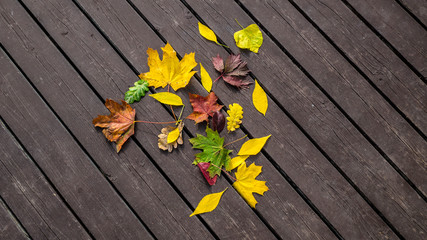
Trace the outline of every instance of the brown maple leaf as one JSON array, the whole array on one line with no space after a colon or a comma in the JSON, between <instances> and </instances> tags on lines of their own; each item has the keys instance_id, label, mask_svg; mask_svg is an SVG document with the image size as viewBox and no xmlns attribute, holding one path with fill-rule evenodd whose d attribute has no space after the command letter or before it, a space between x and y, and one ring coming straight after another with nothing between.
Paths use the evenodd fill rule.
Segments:
<instances>
[{"instance_id":1,"label":"brown maple leaf","mask_svg":"<svg viewBox=\"0 0 427 240\"><path fill-rule=\"evenodd\" d=\"M222 74L216 79L218 79L222 77L224 81L236 87L240 88L245 87L253 83L251 82L242 80L248 75L250 71L247 67L247 62L241 60L240 54L236 55L230 54L228 58L226 59L225 64L222 58L218 55L212 58L212 62L216 70Z\"/></svg>"},{"instance_id":2,"label":"brown maple leaf","mask_svg":"<svg viewBox=\"0 0 427 240\"><path fill-rule=\"evenodd\" d=\"M201 96L196 94L189 94L190 102L193 108L193 113L190 114L187 118L195 121L197 123L195 124L205 121L207 121L209 116L213 116L214 113L220 110L223 106L218 104L217 103L217 99L218 99L214 92L211 92L208 96L204 97Z\"/></svg>"},{"instance_id":3,"label":"brown maple leaf","mask_svg":"<svg viewBox=\"0 0 427 240\"><path fill-rule=\"evenodd\" d=\"M116 149L118 153L122 146L128 139L128 138L134 134L135 116L135 109L132 109L130 105L122 100L122 105L110 99L106 99L105 105L111 113L110 116L100 115L93 120L93 124L97 127L104 128L102 132L108 140L116 143Z\"/></svg>"},{"instance_id":4,"label":"brown maple leaf","mask_svg":"<svg viewBox=\"0 0 427 240\"><path fill-rule=\"evenodd\" d=\"M177 127L170 126L169 126L162 128L161 132L162 133L158 135L159 139L158 140L158 147L163 150L167 150L170 152L174 149L172 148L177 148L178 144L181 145L183 144L182 134L183 126L184 128L184 123L181 121ZM179 136L178 137L174 142L168 143L167 139L170 132L171 132L176 129L177 128L178 128L179 132Z\"/></svg>"}]
</instances>

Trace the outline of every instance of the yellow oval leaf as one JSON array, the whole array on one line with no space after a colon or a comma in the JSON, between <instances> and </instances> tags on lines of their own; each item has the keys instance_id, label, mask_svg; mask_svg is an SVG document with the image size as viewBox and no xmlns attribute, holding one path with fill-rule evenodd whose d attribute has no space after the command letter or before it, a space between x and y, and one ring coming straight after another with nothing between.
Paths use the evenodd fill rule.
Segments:
<instances>
[{"instance_id":1,"label":"yellow oval leaf","mask_svg":"<svg viewBox=\"0 0 427 240\"><path fill-rule=\"evenodd\" d=\"M169 92L162 92L158 93L152 94L150 96L154 98L160 102L161 103L169 105L179 106L183 105L182 99L177 95Z\"/></svg>"},{"instance_id":2,"label":"yellow oval leaf","mask_svg":"<svg viewBox=\"0 0 427 240\"><path fill-rule=\"evenodd\" d=\"M199 22L198 21L198 26L200 35L207 39L208 40L212 41L216 43L218 43L217 40L217 38L214 32L209 28L203 24Z\"/></svg>"},{"instance_id":3,"label":"yellow oval leaf","mask_svg":"<svg viewBox=\"0 0 427 240\"><path fill-rule=\"evenodd\" d=\"M262 88L258 83L256 79L255 82L255 87L252 96L253 104L257 110L265 116L268 106L268 100L267 96L265 92Z\"/></svg>"},{"instance_id":4,"label":"yellow oval leaf","mask_svg":"<svg viewBox=\"0 0 427 240\"><path fill-rule=\"evenodd\" d=\"M241 156L237 156L231 159L230 164L229 162L228 168L225 169L228 171L230 171L241 165L249 156L250 155L245 155Z\"/></svg>"},{"instance_id":5,"label":"yellow oval leaf","mask_svg":"<svg viewBox=\"0 0 427 240\"><path fill-rule=\"evenodd\" d=\"M203 87L208 91L206 92L210 92L212 87L212 80L210 76L203 66L202 67L202 63L200 63L201 80Z\"/></svg>"},{"instance_id":6,"label":"yellow oval leaf","mask_svg":"<svg viewBox=\"0 0 427 240\"><path fill-rule=\"evenodd\" d=\"M245 142L240 149L238 154L239 156L250 155L255 155L259 153L265 144L268 139L271 135L269 135L261 138L257 138L251 139Z\"/></svg>"},{"instance_id":7,"label":"yellow oval leaf","mask_svg":"<svg viewBox=\"0 0 427 240\"><path fill-rule=\"evenodd\" d=\"M217 206L218 205L222 195L228 188L227 187L224 191L217 193L209 194L202 198L195 210L190 216L191 217L198 214L209 212L213 211Z\"/></svg>"},{"instance_id":8,"label":"yellow oval leaf","mask_svg":"<svg viewBox=\"0 0 427 240\"><path fill-rule=\"evenodd\" d=\"M175 142L178 138L180 134L179 128L178 127L176 128L169 133L167 137L167 142L168 144L171 143Z\"/></svg>"}]
</instances>

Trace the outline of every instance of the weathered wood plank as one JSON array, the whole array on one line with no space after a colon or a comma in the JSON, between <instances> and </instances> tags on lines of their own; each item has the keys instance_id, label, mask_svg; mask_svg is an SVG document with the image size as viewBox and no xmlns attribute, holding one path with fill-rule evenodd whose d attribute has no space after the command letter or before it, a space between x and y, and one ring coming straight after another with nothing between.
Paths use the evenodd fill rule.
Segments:
<instances>
[{"instance_id":1,"label":"weathered wood plank","mask_svg":"<svg viewBox=\"0 0 427 240\"><path fill-rule=\"evenodd\" d=\"M26 24L31 26L24 32L29 34L26 39L32 39L37 58L42 59L50 64L55 71L34 70L26 65L24 70L33 82L62 119L79 138L89 138L93 139L97 138L106 142L100 131L96 132L78 126L91 125L91 119L98 114L108 114L106 109L101 110L97 109L102 103L79 76L64 61L60 53L44 40L45 36L31 24ZM83 59L85 74L98 89L111 93L101 96L116 99L123 98L123 91L135 80L136 76L131 74L123 62L117 61L118 57L105 42L100 34L95 32L74 32L70 29L58 27L66 40L68 34L77 34L71 40L76 40L80 38L79 42L88 53L81 55L82 51L76 51L75 45L70 45L74 48L67 48L67 51L75 51L80 54L70 55L76 60ZM136 139L147 151L179 190L194 208L203 196L212 192L217 192L231 186L223 181L218 183L215 189L207 187L198 169L190 164L194 157L194 152L182 152L178 150L169 155L158 149L156 137L163 126L157 126L143 125L137 126ZM214 213L206 215L207 222L221 237L252 238L273 237L268 229L233 189L229 189L221 201L228 203L220 206ZM150 121L163 121L171 119L170 115L165 111L151 98L147 98L146 106L137 107L137 118ZM185 210L186 214L175 215L177 221L187 224L198 220L194 217L189 219L189 211ZM25 62L29 58L38 65L32 54L23 51L15 53L21 62ZM109 75L127 82L121 86L122 91L118 91L117 86ZM121 153L125 159L132 145L126 144ZM101 45L96 48L100 52L92 52L85 42L95 46L100 43ZM166 205L178 212L180 206L175 206L173 201ZM96 151L90 147L90 139L85 142L88 151ZM144 163L139 163L138 172L145 168ZM133 166L126 165L122 168L129 168L133 171ZM187 142L183 149L191 149ZM19 37L14 37L14 42L20 42ZM103 73L97 76L88 73L94 74L100 71ZM85 19L80 15L76 15L77 19ZM54 94L59 91L66 96ZM97 60L93 63L87 62L88 56L90 61ZM71 107L67 109L63 108L64 104ZM109 51L104 54L102 47ZM200 231L196 225L194 232ZM72 11L72 7L66 7L67 10ZM63 27L62 22L58 21L59 26ZM160 222L159 227L166 227ZM60 90L66 86L66 91ZM55 58L54 63L49 59ZM69 20L61 19L65 23ZM97 68L90 68L93 64ZM122 71L115 71L116 67ZM85 28L91 25L86 23ZM114 154L110 149L109 154ZM92 117L86 117L88 113ZM81 119L81 115L87 119Z\"/></svg>"},{"instance_id":2,"label":"weathered wood plank","mask_svg":"<svg viewBox=\"0 0 427 240\"><path fill-rule=\"evenodd\" d=\"M399 2L409 10L413 14L425 25L427 25L427 1L421 0L396 0Z\"/></svg>"},{"instance_id":3,"label":"weathered wood plank","mask_svg":"<svg viewBox=\"0 0 427 240\"><path fill-rule=\"evenodd\" d=\"M365 19L384 37L399 51L401 55L405 57L425 78L427 75L427 43L427 32L402 8L394 1L383 0L371 1L347 0L358 12Z\"/></svg>"},{"instance_id":4,"label":"weathered wood plank","mask_svg":"<svg viewBox=\"0 0 427 240\"><path fill-rule=\"evenodd\" d=\"M53 27L49 27L50 21L35 11L44 25L48 26L48 30L52 30L52 36L58 40L58 42L76 63L81 70L100 91L103 95L123 97L123 92L129 84L129 79L136 78L123 63L117 63L113 66L107 63L117 61L117 56L113 57L114 51L103 42L94 41L90 39L82 38L79 27L85 25L81 22L77 25L72 25L66 24L67 36L64 40L58 31L56 32ZM279 214L271 215L276 218L276 222L281 222L282 226L291 225L283 230L288 233L287 236L294 238L302 235L309 238L320 233L325 237L331 236L327 229L324 225L290 187L288 184L278 187L274 191L278 194L283 192L288 193L287 201L293 204L283 203L275 197L268 198L277 204L272 204L268 210L273 213L280 209ZM106 79L113 79L110 81L116 81L118 86L122 86L122 91L118 92L117 91L105 90L105 83L96 83L97 79L103 76L104 74ZM318 222L319 227L309 225L309 228L301 227L309 224L301 220L289 219L297 216L303 216L309 220L312 218ZM81 49L74 47L68 43L76 44L83 43L89 46L88 49ZM158 110L155 102L150 101L148 105L153 106L150 110L143 110L153 112ZM100 59L98 55L104 49L110 49L104 53L110 57ZM233 234L241 234L240 236L247 236L245 232L241 233L236 232L233 228L229 227L226 231L233 231ZM117 70L120 74L109 76L104 72L116 72ZM226 236L231 234L223 231L225 229L220 229L223 233L219 236ZM89 62L104 63L103 65L88 64ZM202 187L206 187L204 182L199 179L198 184L202 183ZM94 39L102 38L102 36L95 34ZM154 137L158 129L154 129L152 136ZM159 150L155 149L151 150L157 155ZM200 174L195 172L195 177L200 178ZM260 233L260 236L266 236L266 233ZM232 221L240 221L240 219L232 219ZM191 167L191 171L198 170ZM227 224L228 220L222 220ZM286 223L290 221L295 224ZM166 121L164 118L159 121ZM279 176L280 179L283 183L283 179ZM299 236L292 232L297 232ZM217 228L222 227L218 224ZM155 146L149 146L150 149ZM199 198L199 196L195 196L196 199ZM291 214L291 217L286 216ZM98 69L96 73L93 72ZM239 214L243 213L241 210Z\"/></svg>"},{"instance_id":5,"label":"weathered wood plank","mask_svg":"<svg viewBox=\"0 0 427 240\"><path fill-rule=\"evenodd\" d=\"M12 239L16 240L23 239L31 239L25 231L19 224L17 220L5 205L3 201L0 198L0 238L3 239Z\"/></svg>"},{"instance_id":6,"label":"weathered wood plank","mask_svg":"<svg viewBox=\"0 0 427 240\"><path fill-rule=\"evenodd\" d=\"M114 190L63 126L17 70L10 67L9 60L1 50L0 62L1 60L0 97L1 104L0 113L6 122L38 164L72 208L95 238L140 238L149 239L151 236ZM1 15L0 26L3 29L11 30L10 25L5 24L5 20L11 20L4 7L5 0L0 3L0 11ZM6 31L7 35L1 35L1 43L7 43L3 36L14 37L11 31ZM29 47L33 46L30 39L20 35ZM15 18L20 15L19 11L14 11ZM15 50L23 47L23 45L16 45ZM22 29L12 28L22 34ZM36 67L34 60L29 67ZM46 63L43 67L52 70Z\"/></svg>"},{"instance_id":7,"label":"weathered wood plank","mask_svg":"<svg viewBox=\"0 0 427 240\"><path fill-rule=\"evenodd\" d=\"M0 121L0 138L3 142L0 146L0 186L0 194L33 239L53 239L57 238L64 239L89 239L91 238L71 212L34 163L7 129L3 122ZM13 65L2 62L3 66L13 70ZM13 239L11 238L1 238L4 239Z\"/></svg>"},{"instance_id":8,"label":"weathered wood plank","mask_svg":"<svg viewBox=\"0 0 427 240\"><path fill-rule=\"evenodd\" d=\"M394 170L389 165L375 149L365 140L361 134L357 133L356 129L352 128L350 123L342 115L339 121L334 122L330 120L322 121L323 126L327 121L331 121L330 125L332 130L336 126L341 126L345 123L347 129L342 129L338 128L334 129L341 136L337 137L335 142L330 140L333 136L319 130L323 128L322 126L316 126L312 121L305 125L309 126L312 125L313 131L319 141L329 152L333 153L332 156L340 160L341 165L343 165L351 177L356 179L358 183L364 184L364 188L372 193L370 195L376 198L377 202L381 202L384 200L377 194L372 194L377 191L372 190L372 182L366 180L374 178L389 179L392 175L394 180L400 183L404 187L395 187L392 181L380 184L384 184L382 188L377 188L383 191L383 196L387 199L391 197L403 199L410 201L399 203L405 206L410 206L413 204L411 198L407 198L408 191L415 199L413 202L420 206L425 206L423 201L417 197L417 195ZM210 3L200 3L196 1L190 1L191 6L202 10L201 16L216 20L208 22L211 26L219 26L220 30L227 29L232 29L232 27L227 25L227 22L223 22L218 19L228 19L232 22L233 16L240 16L245 15L243 12L233 11L233 5L227 4L226 8L220 4L211 4L214 6L207 10L203 10ZM164 26L169 26L173 24L164 23L154 26L161 31L164 36L173 34L175 27L170 28ZM266 72L272 72L272 68L270 63L266 64L260 61L249 66L258 66L257 71L261 68L269 69ZM185 29L188 34L195 24L187 22L180 25L180 30ZM416 221L417 211L416 207L407 212L403 211L400 214L405 217L411 212ZM346 161L355 159L360 160L359 170L355 168L354 164L350 165ZM389 188L397 190L401 194L391 196L388 192L383 190ZM270 50L267 55L272 56L276 55L272 51L278 51L273 49L270 44L264 47ZM275 82L280 82L280 79L274 80L274 76L268 77L272 81L267 81L266 85L270 85ZM348 139L345 143L341 143L341 137L345 137L349 135L349 131L353 139ZM279 90L276 95L281 99L280 95L296 95L291 92L285 94ZM266 75L265 71L254 72L257 77L261 77ZM147 17L152 12L159 14L160 10L157 11L149 11L143 12ZM406 226L406 220L402 221L398 216L394 218ZM281 89L278 84L274 85L271 89ZM377 169L379 173L372 173L371 167ZM387 202L393 207L397 204L393 201ZM304 107L303 105L293 112L297 113ZM271 62L281 62L280 58L276 58ZM184 19L184 17L178 15L176 19ZM208 49L204 49L196 53L209 51ZM168 10L168 12L184 12L180 11ZM325 141L330 141L329 145L322 143ZM353 141L361 144L349 144ZM412 225L418 227L416 223L411 222ZM388 210L389 205L382 208ZM219 11L218 15L215 15L215 11ZM361 174L360 169L365 169ZM369 162L370 166L364 166ZM225 44L231 45L230 41ZM211 51L212 56L216 53ZM274 70L273 72L279 72L279 70ZM155 19L154 16L148 19ZM271 15L271 13L266 13L266 15ZM364 153L359 155L359 151ZM410 216L408 219L414 220ZM209 66L208 62L204 65ZM378 158L381 161L377 163ZM391 216L396 213L390 213ZM176 38L166 38L168 39L175 39ZM187 28L182 26L190 26ZM308 103L304 105L312 105ZM313 114L305 114L309 116ZM330 117L333 119L338 117ZM368 161L364 159L368 157ZM300 99L304 102L306 100ZM195 37L190 34L191 37ZM327 112L325 114L331 114ZM385 173L383 173L386 168Z\"/></svg>"},{"instance_id":9,"label":"weathered wood plank","mask_svg":"<svg viewBox=\"0 0 427 240\"><path fill-rule=\"evenodd\" d=\"M384 215L399 231L409 238L423 237L422 234L427 230L419 224L424 222L427 212L418 210L426 208L426 204L385 160L381 155L344 117L331 117L317 123L303 119L311 115L298 108L298 111L291 111L298 120L308 131L319 144L326 151ZM277 4L273 1L266 1L262 4L251 1L243 1L245 7L279 40L299 59L308 67L309 61L304 61L303 57L320 66L316 72L309 68L313 72L313 76L327 76L330 82L338 78L338 74L351 72L352 68L349 64L345 65L345 60L334 50L332 46L328 46L317 31L296 10L293 6L284 2ZM222 8L214 5L213 8L217 10L218 14L227 18L232 14L240 16L245 13L229 10L233 7ZM282 81L278 80L276 86L273 81L269 81L265 84L278 99L284 99L279 95L280 91L274 91ZM341 63L333 68L336 72L335 76L328 71L328 65L318 56L326 56L331 63ZM273 55L267 40L263 50L266 54ZM218 25L225 26L223 22L214 22L212 26ZM317 55L311 51L312 46L320 53ZM354 79L358 74L353 70L354 75L346 75ZM310 42L308 46L304 48L304 42ZM283 102L283 106L289 106L288 102ZM255 72L257 77L264 74ZM326 109L326 114L330 114L331 110ZM263 62L255 62L258 67ZM295 32L301 31L300 36ZM203 11L202 16L207 15ZM294 45L289 43L296 41ZM324 64L323 69L320 64Z\"/></svg>"},{"instance_id":10,"label":"weathered wood plank","mask_svg":"<svg viewBox=\"0 0 427 240\"><path fill-rule=\"evenodd\" d=\"M42 91L48 93L44 95L52 104L62 118L85 147L97 163L121 193L150 228L157 237L164 238L178 236L189 239L190 237L209 239L210 235L197 218L187 218L191 211L163 177L140 148L132 141L126 144L126 153L117 155L111 145L104 138L100 132L93 127L91 121L97 114L101 114L106 110L102 103L84 82L61 57L60 53L44 39L44 34L33 24L29 24L32 20L26 19L26 29L28 39L34 39L30 44L35 47L34 51L38 59L43 59L45 65L52 65L55 71L46 71L34 57L31 53L21 49L14 52L18 57L17 61L22 62L27 71L28 76L35 81ZM9 34L12 39L11 44L18 42L13 34ZM69 84L76 88L76 94L69 90ZM39 50L36 46L50 51ZM58 95L54 93L61 92L65 95ZM15 9L15 15L21 11ZM57 58L53 63L52 57ZM73 81L69 79L78 79L78 81ZM25 64L27 60L31 65ZM37 66L36 70L31 66ZM62 81L57 80L66 78ZM65 86L66 90L62 91Z\"/></svg>"},{"instance_id":11,"label":"weathered wood plank","mask_svg":"<svg viewBox=\"0 0 427 240\"><path fill-rule=\"evenodd\" d=\"M358 69L375 84L393 104L425 134L427 133L427 108L426 104L427 100L427 91L425 85L413 71L396 55L361 21L341 2L337 1L326 1L323 3L316 1L296 1L297 3L314 22L343 53L345 57L349 58ZM291 26L302 35L298 38L311 42L318 41L323 41L319 34L313 37L312 30L308 33L304 32L307 25L306 21L290 21L287 25ZM287 6L295 12L295 10L288 1L269 4L280 8L282 18L290 19L285 15L288 10L280 7ZM324 52L318 51L321 56L329 56ZM280 28L280 26L270 27L272 31ZM283 40L286 36L277 35Z\"/></svg>"},{"instance_id":12,"label":"weathered wood plank","mask_svg":"<svg viewBox=\"0 0 427 240\"><path fill-rule=\"evenodd\" d=\"M427 192L427 181L425 157L427 153L426 141L405 122L369 85L361 76L347 68L344 60L327 60L331 63L335 63L331 67L339 69L345 68L339 71L342 76L339 82L333 81L328 77L324 77L316 72L312 73L319 82L350 116L354 121L397 166L420 189L425 196ZM347 52L349 57L359 66L363 66L364 71L367 75L371 71L373 75L391 75L400 76L395 80L402 83L391 90L403 89L393 100L396 104L400 102L396 99L405 97L405 88L410 89L408 94L412 94L418 102L423 104L413 109L413 114L420 116L420 129L425 132L427 126L425 105L427 101L426 86L421 82L412 76L410 71L400 72L403 65L384 45L377 37L373 35L365 25L357 19L355 15L340 2L333 0L321 2L313 1L296 1L299 7L314 20L319 27L328 34L336 44ZM387 78L380 77L384 83L383 85L392 84ZM329 57L329 52L318 52L322 56ZM295 41L298 46L302 41ZM286 6L280 2L278 6ZM300 30L300 35L305 30ZM388 62L387 58L394 61ZM293 29L299 29L296 25Z\"/></svg>"},{"instance_id":13,"label":"weathered wood plank","mask_svg":"<svg viewBox=\"0 0 427 240\"><path fill-rule=\"evenodd\" d=\"M191 14L184 8L178 4L171 2L166 3L156 2L160 6L155 7L151 7L153 4L146 2L143 4L135 3L143 13L150 21L154 22L154 27L160 29L162 34L164 35L181 54L190 51L186 49L194 49L193 45L202 45L206 43L203 40L201 41L198 35L196 25L197 27L197 22L194 22L194 19L183 24L181 19L191 18ZM147 35L147 32L143 30L137 22L137 20L131 21L124 21L122 18L118 25L110 25L106 23L108 18L95 19L96 21L104 30L107 34L128 59L139 69L146 69L145 64L145 59L140 55L132 54L132 46L140 45L140 41L136 41L142 38L143 35ZM257 123L259 127L257 132L255 132L254 136L258 136L264 132L264 134L269 127L265 126L274 123L279 126L284 125L293 125L289 122L284 124L283 123L277 124L277 120L273 121L270 117L268 123L264 120L260 121L262 118L257 118L259 119ZM250 95L245 96L240 98L241 101L238 101L237 96L241 94L236 93L233 100L242 104L246 104L248 110L248 116L255 116L258 114L253 111L250 102ZM207 59L212 56L211 54L212 50L207 47L205 47L196 52L200 55L205 59L205 63L208 67L210 64ZM225 101L223 100L228 98L222 98L226 95L229 95L229 89L228 92L224 89L228 88L220 83L214 91L219 95L222 90L221 98L224 102L231 102L229 101ZM126 28L130 28L133 31L128 35L117 37L111 37L119 34L114 34L120 31L120 34L126 33ZM96 9L98 8L103 10L97 10L100 12L106 12L104 5L103 6L99 5L95 5L92 9ZM191 91L194 87L195 91L201 91L199 87L195 86L193 83L190 87ZM98 17L95 13L99 13L95 10L92 12L88 10L93 18ZM167 15L173 15L177 18L168 19L171 17L166 16L164 12L170 13ZM276 145L278 140L272 139L267 147L267 149L272 145L272 141L276 141ZM117 11L121 8L116 5L111 8ZM129 43L124 44L123 42L117 39L126 39ZM141 33L138 38L132 34ZM277 111L273 110L271 112L282 112L276 107ZM124 15L128 17L128 16L132 14L120 14L120 16ZM124 28L120 28L120 24L127 26ZM283 112L281 116L276 119L283 119ZM187 25L193 30L187 30ZM105 15L109 16L114 15L111 13ZM279 152L276 151L275 155L278 156ZM358 204L362 206L364 203L355 203ZM277 148L277 145L269 149ZM316 159L320 158L314 154ZM330 166L328 162L324 165ZM306 176L311 174L300 174ZM198 44L194 44L195 39ZM270 130L266 132L272 132L271 131L271 125ZM274 136L276 138L282 136ZM162 18L162 21L157 20ZM158 16L162 13L161 17ZM251 126L254 127L255 123ZM305 182L308 181L304 178ZM318 184L317 181L314 185ZM110 29L116 29L113 31ZM169 35L164 33L170 33ZM217 88L223 88L220 90ZM306 143L303 145L307 145L307 141ZM311 155L314 153L310 153L310 157ZM300 181L303 182L302 178ZM360 206L357 208L360 209ZM196 37L194 36L196 33ZM302 146L303 148L306 146ZM345 186L345 182L343 185ZM188 23L193 22L190 24ZM354 201L357 202L358 200Z\"/></svg>"}]
</instances>

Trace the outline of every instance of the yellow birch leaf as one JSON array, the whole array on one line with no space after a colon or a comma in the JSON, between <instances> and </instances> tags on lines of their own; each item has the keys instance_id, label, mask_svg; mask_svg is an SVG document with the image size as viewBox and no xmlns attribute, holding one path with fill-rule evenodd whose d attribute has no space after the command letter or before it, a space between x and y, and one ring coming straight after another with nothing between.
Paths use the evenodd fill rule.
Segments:
<instances>
[{"instance_id":1,"label":"yellow birch leaf","mask_svg":"<svg viewBox=\"0 0 427 240\"><path fill-rule=\"evenodd\" d=\"M172 143L176 141L180 135L180 132L178 127L176 128L169 133L167 137L167 142L168 144Z\"/></svg>"},{"instance_id":2,"label":"yellow birch leaf","mask_svg":"<svg viewBox=\"0 0 427 240\"><path fill-rule=\"evenodd\" d=\"M202 67L202 63L200 63L200 66L201 80L203 87L208 91L206 92L210 92L212 87L212 80L210 76L203 66Z\"/></svg>"},{"instance_id":3,"label":"yellow birch leaf","mask_svg":"<svg viewBox=\"0 0 427 240\"><path fill-rule=\"evenodd\" d=\"M246 163L244 163L239 166L235 175L237 180L237 181L233 183L233 186L238 192L253 209L257 203L256 199L253 195L253 193L257 193L263 195L264 192L269 190L265 183L267 181L260 181L255 179L262 171L262 166L257 166L253 163L248 167L246 167Z\"/></svg>"},{"instance_id":4,"label":"yellow birch leaf","mask_svg":"<svg viewBox=\"0 0 427 240\"><path fill-rule=\"evenodd\" d=\"M195 210L190 216L191 217L198 214L209 212L213 211L217 206L218 205L222 195L228 188L227 187L224 191L217 193L209 194L202 198Z\"/></svg>"},{"instance_id":5,"label":"yellow birch leaf","mask_svg":"<svg viewBox=\"0 0 427 240\"><path fill-rule=\"evenodd\" d=\"M182 106L183 104L182 100L178 95L168 92L161 92L159 93L151 94L150 96L154 98L159 101L159 102L164 104L178 106Z\"/></svg>"},{"instance_id":6,"label":"yellow birch leaf","mask_svg":"<svg viewBox=\"0 0 427 240\"><path fill-rule=\"evenodd\" d=\"M244 155L242 156L237 156L231 159L230 164L229 162L228 168L225 169L228 171L230 171L239 166L243 163L245 162L245 160L250 156L248 155Z\"/></svg>"},{"instance_id":7,"label":"yellow birch leaf","mask_svg":"<svg viewBox=\"0 0 427 240\"><path fill-rule=\"evenodd\" d=\"M268 101L267 96L265 92L260 85L259 85L257 80L255 80L255 87L252 96L253 104L257 110L265 116L268 106Z\"/></svg>"},{"instance_id":8,"label":"yellow birch leaf","mask_svg":"<svg viewBox=\"0 0 427 240\"><path fill-rule=\"evenodd\" d=\"M257 138L251 139L245 142L240 149L238 153L239 156L250 155L255 155L259 153L265 144L268 139L271 135L266 136L261 138Z\"/></svg>"},{"instance_id":9,"label":"yellow birch leaf","mask_svg":"<svg viewBox=\"0 0 427 240\"><path fill-rule=\"evenodd\" d=\"M207 39L208 40L212 41L216 43L218 43L217 40L217 38L214 32L209 28L205 25L199 22L198 21L198 26L200 35Z\"/></svg>"},{"instance_id":10,"label":"yellow birch leaf","mask_svg":"<svg viewBox=\"0 0 427 240\"><path fill-rule=\"evenodd\" d=\"M263 42L263 38L262 33L259 28L256 24L252 24L245 28L244 28L239 24L243 29L234 33L234 38L237 46L242 49L248 49L253 52L257 53Z\"/></svg>"}]
</instances>

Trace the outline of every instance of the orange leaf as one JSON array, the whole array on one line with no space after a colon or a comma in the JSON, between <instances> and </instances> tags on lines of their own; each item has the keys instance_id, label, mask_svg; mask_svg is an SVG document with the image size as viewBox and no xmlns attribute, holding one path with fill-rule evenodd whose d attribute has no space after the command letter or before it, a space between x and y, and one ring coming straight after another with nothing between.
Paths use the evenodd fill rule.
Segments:
<instances>
[{"instance_id":1,"label":"orange leaf","mask_svg":"<svg viewBox=\"0 0 427 240\"><path fill-rule=\"evenodd\" d=\"M132 109L130 105L124 101L122 101L122 105L110 99L106 99L105 105L111 113L109 116L101 115L94 119L93 120L93 124L97 127L104 128L103 133L108 140L116 143L116 149L118 153L122 146L127 140L131 136L134 134L135 116L135 109Z\"/></svg>"},{"instance_id":2,"label":"orange leaf","mask_svg":"<svg viewBox=\"0 0 427 240\"><path fill-rule=\"evenodd\" d=\"M208 96L204 97L201 96L196 94L189 94L190 100L190 102L193 108L193 113L192 113L186 118L193 120L197 123L204 122L202 121L207 121L209 116L213 116L214 113L220 110L223 106L218 104L217 103L217 99L218 99L214 92L211 92Z\"/></svg>"}]
</instances>

